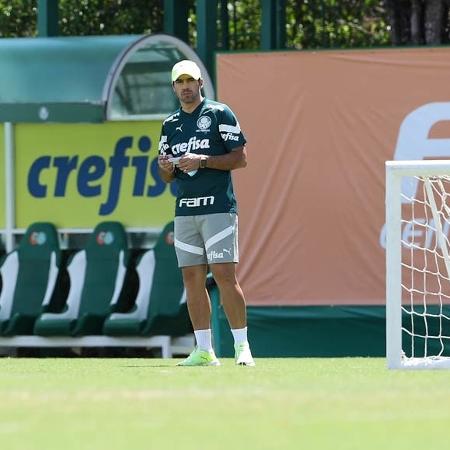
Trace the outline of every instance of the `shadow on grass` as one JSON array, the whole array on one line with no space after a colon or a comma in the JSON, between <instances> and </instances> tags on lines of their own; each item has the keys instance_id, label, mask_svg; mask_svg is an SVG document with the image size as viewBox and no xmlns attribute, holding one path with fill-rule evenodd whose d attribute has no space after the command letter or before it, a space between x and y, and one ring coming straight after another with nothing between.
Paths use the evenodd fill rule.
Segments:
<instances>
[{"instance_id":1,"label":"shadow on grass","mask_svg":"<svg viewBox=\"0 0 450 450\"><path fill-rule=\"evenodd\" d=\"M157 363L159 364L155 364L135 365L127 365L121 366L119 367L126 368L163 368L176 367L176 363L168 363L166 364L162 363Z\"/></svg>"}]
</instances>

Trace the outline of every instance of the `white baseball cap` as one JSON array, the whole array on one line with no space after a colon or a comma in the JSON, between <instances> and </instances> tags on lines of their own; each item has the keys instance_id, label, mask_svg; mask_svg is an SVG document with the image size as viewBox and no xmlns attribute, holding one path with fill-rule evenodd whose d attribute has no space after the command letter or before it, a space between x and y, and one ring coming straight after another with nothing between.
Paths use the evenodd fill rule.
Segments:
<instances>
[{"instance_id":1,"label":"white baseball cap","mask_svg":"<svg viewBox=\"0 0 450 450\"><path fill-rule=\"evenodd\" d=\"M193 79L197 80L201 79L201 73L200 69L197 64L193 61L189 60L182 60L174 65L172 69L172 75L171 73L172 82L176 81L181 75L190 75Z\"/></svg>"}]
</instances>

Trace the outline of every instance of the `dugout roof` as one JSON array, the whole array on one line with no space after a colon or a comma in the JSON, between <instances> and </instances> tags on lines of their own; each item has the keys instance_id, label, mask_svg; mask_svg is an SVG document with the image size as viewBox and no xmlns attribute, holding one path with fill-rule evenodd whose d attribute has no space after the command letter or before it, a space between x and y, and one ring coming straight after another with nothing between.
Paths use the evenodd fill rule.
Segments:
<instances>
[{"instance_id":1,"label":"dugout roof","mask_svg":"<svg viewBox=\"0 0 450 450\"><path fill-rule=\"evenodd\" d=\"M0 39L0 122L101 122L107 120L132 120L161 118L177 108L177 104L171 88L170 70L174 63L181 59L194 59L201 67L205 83L205 95L214 99L213 86L205 67L195 52L184 42L172 36L160 34L145 36L130 35L118 36L62 37Z\"/></svg>"}]
</instances>

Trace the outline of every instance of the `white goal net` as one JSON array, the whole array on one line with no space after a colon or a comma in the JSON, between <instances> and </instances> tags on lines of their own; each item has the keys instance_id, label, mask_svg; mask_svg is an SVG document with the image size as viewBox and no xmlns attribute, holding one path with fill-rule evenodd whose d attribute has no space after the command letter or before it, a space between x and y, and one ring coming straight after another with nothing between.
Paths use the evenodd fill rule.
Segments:
<instances>
[{"instance_id":1,"label":"white goal net","mask_svg":"<svg viewBox=\"0 0 450 450\"><path fill-rule=\"evenodd\" d=\"M387 275L387 348L388 368L450 368L450 161L403 161L386 163L386 225L387 243L386 247Z\"/></svg>"}]
</instances>

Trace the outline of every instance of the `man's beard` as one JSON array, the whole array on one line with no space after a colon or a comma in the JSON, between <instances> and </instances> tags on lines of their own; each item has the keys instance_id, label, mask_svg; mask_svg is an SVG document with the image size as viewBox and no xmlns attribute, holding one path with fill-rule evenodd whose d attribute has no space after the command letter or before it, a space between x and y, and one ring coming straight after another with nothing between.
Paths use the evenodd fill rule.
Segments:
<instances>
[{"instance_id":1,"label":"man's beard","mask_svg":"<svg viewBox=\"0 0 450 450\"><path fill-rule=\"evenodd\" d=\"M185 92L187 93L182 93L180 96L180 100L185 103L191 103L195 102L198 98L199 95L193 92Z\"/></svg>"}]
</instances>

